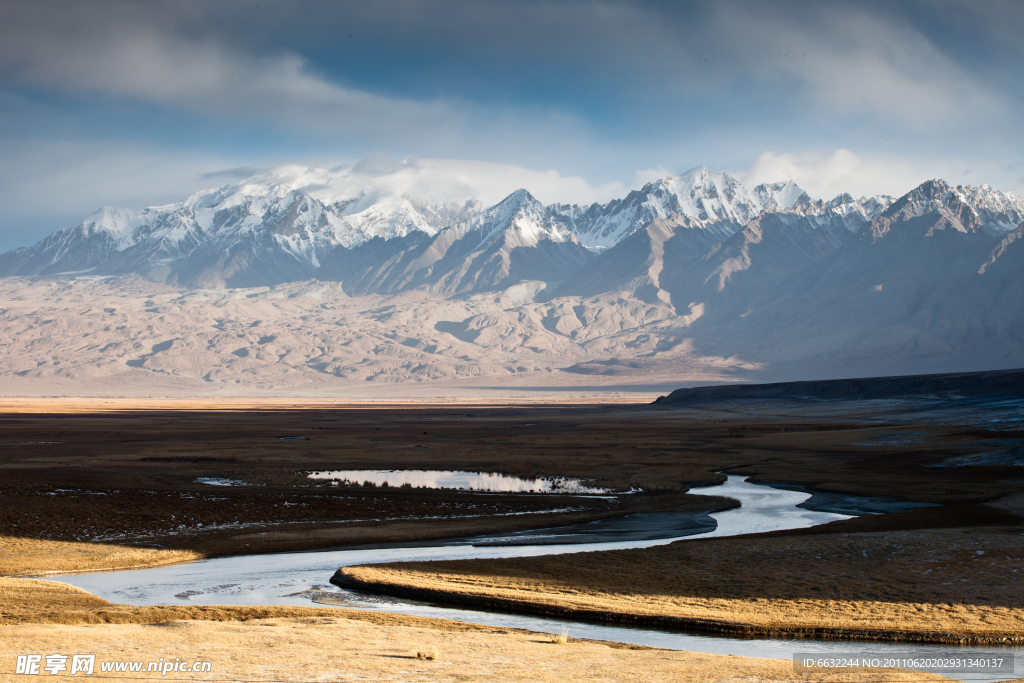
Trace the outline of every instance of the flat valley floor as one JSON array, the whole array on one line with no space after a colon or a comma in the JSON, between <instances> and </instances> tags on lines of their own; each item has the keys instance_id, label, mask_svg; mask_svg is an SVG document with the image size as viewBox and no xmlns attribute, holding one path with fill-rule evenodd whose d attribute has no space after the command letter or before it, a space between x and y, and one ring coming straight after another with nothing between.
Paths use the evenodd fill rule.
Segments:
<instances>
[{"instance_id":1,"label":"flat valley floor","mask_svg":"<svg viewBox=\"0 0 1024 683\"><path fill-rule=\"evenodd\" d=\"M251 402L188 404L106 400L58 403L8 400L0 409L0 577L0 681L13 676L15 654L89 647L111 660L196 651L216 664L211 680L562 680L569 675L584 680L822 680L793 672L790 662L712 656L575 641L560 645L541 634L328 608L118 607L79 591L25 579L60 572L148 566L214 556L431 540L575 523L648 511L728 509L729 499L686 495L689 487L724 481L725 472L837 494L884 497L933 504L913 511L860 517L810 529L721 539L689 540L649 549L491 561L484 560L346 568L348 580L382 592L528 612L657 625L675 619L704 631L933 641L1020 642L1024 636L1024 485L1016 459L1024 436L1020 406L1012 402L886 401L834 402L746 401L700 406L529 404L391 405ZM344 469L454 469L536 477L573 477L612 491L644 490L630 495L577 497L548 494L475 494L455 491L335 485L307 478L307 472ZM831 680L874 680L870 675L845 672ZM435 651L436 660L415 659L417 652Z\"/></svg>"}]
</instances>

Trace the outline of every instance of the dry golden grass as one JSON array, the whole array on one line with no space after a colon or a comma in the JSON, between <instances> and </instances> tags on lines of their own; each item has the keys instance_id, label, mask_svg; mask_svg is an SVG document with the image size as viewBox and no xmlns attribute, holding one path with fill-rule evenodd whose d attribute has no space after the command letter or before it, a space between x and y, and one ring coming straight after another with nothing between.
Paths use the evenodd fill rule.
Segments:
<instances>
[{"instance_id":1,"label":"dry golden grass","mask_svg":"<svg viewBox=\"0 0 1024 683\"><path fill-rule=\"evenodd\" d=\"M559 633L551 635L551 642L554 644L567 644L569 641L568 632L568 628L564 623Z\"/></svg>"},{"instance_id":2,"label":"dry golden grass","mask_svg":"<svg viewBox=\"0 0 1024 683\"><path fill-rule=\"evenodd\" d=\"M830 675L795 673L790 661L700 654L553 637L549 635L442 620L376 612L302 607L137 607L114 605L77 588L44 580L0 578L0 681L19 681L22 677L11 674L16 654L82 653L97 654L97 662L173 660L211 661L210 674L188 674L196 680L220 680L331 681L355 679L421 681L492 681L562 683L567 680L634 681L641 670L645 680L700 681L736 678L748 683L763 681L832 681L848 683L876 680L877 674L851 671ZM930 674L886 672L886 682L948 680ZM566 646L553 649L553 641Z\"/></svg>"},{"instance_id":3,"label":"dry golden grass","mask_svg":"<svg viewBox=\"0 0 1024 683\"><path fill-rule=\"evenodd\" d=\"M100 662L114 660L143 661L165 660L210 661L213 667L208 674L186 674L194 680L352 681L357 680L445 683L459 681L562 683L566 681L672 681L681 683L732 680L754 683L773 681L840 681L847 683L878 681L878 673L846 671L831 675L795 673L791 661L726 656L662 650L621 648L601 643L574 640L567 645L554 646L538 633L483 627L458 632L438 630L410 619L407 625L394 624L383 626L338 615L220 622L175 621L149 625L62 626L46 625L0 626L0 681L18 681L25 677L13 675L15 654L88 653L97 654L97 674ZM938 676L913 672L886 672L886 683L950 680ZM417 658L417 653L444 652L443 658Z\"/></svg>"},{"instance_id":4,"label":"dry golden grass","mask_svg":"<svg viewBox=\"0 0 1024 683\"><path fill-rule=\"evenodd\" d=\"M7 617L16 612L27 612L57 609L63 611L89 610L109 606L108 602L79 588L64 584L32 579L10 578L0 578L0 623L7 621Z\"/></svg>"},{"instance_id":5,"label":"dry golden grass","mask_svg":"<svg viewBox=\"0 0 1024 683\"><path fill-rule=\"evenodd\" d=\"M847 635L892 639L977 639L991 642L1024 638L1024 578L1017 569L1024 564L1024 538L1014 532L973 530L969 533L955 530L693 540L648 549L499 560L474 560L345 567L339 576L365 588L429 599L548 614L665 624L679 618L711 631L845 631Z\"/></svg>"},{"instance_id":6,"label":"dry golden grass","mask_svg":"<svg viewBox=\"0 0 1024 683\"><path fill-rule=\"evenodd\" d=\"M0 576L42 576L60 573L110 570L115 569L133 569L194 561L203 558L201 554L191 551L124 547L110 544L65 542L0 536Z\"/></svg>"}]
</instances>

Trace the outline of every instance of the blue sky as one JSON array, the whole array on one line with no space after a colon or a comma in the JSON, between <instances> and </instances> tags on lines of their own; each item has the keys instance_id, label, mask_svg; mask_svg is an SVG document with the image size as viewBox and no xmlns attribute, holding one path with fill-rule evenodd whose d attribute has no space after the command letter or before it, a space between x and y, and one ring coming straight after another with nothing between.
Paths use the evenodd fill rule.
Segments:
<instances>
[{"instance_id":1,"label":"blue sky","mask_svg":"<svg viewBox=\"0 0 1024 683\"><path fill-rule=\"evenodd\" d=\"M0 3L0 251L29 244L104 205L134 208L171 202L257 169L289 162L333 166L373 156L449 159L509 165L488 195L511 191L546 170L544 187L526 187L544 201L605 201L660 175L682 172L699 164L733 173L749 184L792 177L815 197L903 192L932 177L1024 193L1024 2L633 2L292 2L244 1L139 3L76 1Z\"/></svg>"}]
</instances>

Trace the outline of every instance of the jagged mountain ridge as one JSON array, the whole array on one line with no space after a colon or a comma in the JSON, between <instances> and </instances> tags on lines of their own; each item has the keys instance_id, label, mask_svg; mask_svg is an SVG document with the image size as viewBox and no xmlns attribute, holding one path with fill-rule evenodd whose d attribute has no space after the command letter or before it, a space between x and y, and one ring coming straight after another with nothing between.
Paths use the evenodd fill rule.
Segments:
<instances>
[{"instance_id":1,"label":"jagged mountain ridge","mask_svg":"<svg viewBox=\"0 0 1024 683\"><path fill-rule=\"evenodd\" d=\"M265 174L231 185L197 193L182 202L135 212L104 207L73 228L55 233L33 247L0 255L0 275L76 273L113 274L136 273L155 281L195 286L258 286L310 278L320 265L320 259L339 247L349 248L374 237L399 238L411 233L436 234L440 229L465 227L483 208L470 198L461 202L394 193L387 188L351 186L320 169L285 169L279 174Z\"/></svg>"},{"instance_id":2,"label":"jagged mountain ridge","mask_svg":"<svg viewBox=\"0 0 1024 683\"><path fill-rule=\"evenodd\" d=\"M644 289L641 296L679 304L715 276L721 284L735 272L741 281L763 279L766 265L748 263L750 253L730 255L729 240L743 240L749 253L758 226L764 219L780 233L777 260L795 269L806 262L785 255L833 249L869 225L884 230L885 214L897 209L907 215L943 210L962 226L1003 235L1024 219L1024 199L986 187L952 187L942 181L929 181L896 201L886 196L856 199L846 193L830 201L814 200L792 182L759 185L749 192L734 178L699 167L679 176L662 178L607 204L544 206L522 189L488 209L469 198L425 197L388 185L374 186L348 173L291 167L193 195L183 202L136 212L103 208L72 229L53 234L35 246L0 255L0 276L73 274L110 275L137 273L153 281L192 287L265 286L313 278L342 281L351 293L391 293L418 288L443 296L504 289L520 281L543 281L547 296ZM766 262L772 240L757 248ZM649 242L655 231L670 232Z\"/></svg>"},{"instance_id":3,"label":"jagged mountain ridge","mask_svg":"<svg viewBox=\"0 0 1024 683\"><path fill-rule=\"evenodd\" d=\"M453 198L451 194L425 198L401 187L373 186L350 173L288 168L197 194L180 203L137 211L103 208L75 227L55 233L35 246L0 255L0 275L52 275L62 273L120 274L136 273L153 280L189 286L258 286L314 277L325 258L338 248L352 248L375 238L390 240L422 233L432 237L442 230L491 230L503 221L493 211L468 197ZM791 182L757 186L751 193L727 174L713 174L700 167L680 176L661 178L620 200L585 207L555 204L544 208L540 223L562 226L589 249L607 249L656 218L689 221L692 227L717 226L717 233L734 232L762 211L789 211L818 216L842 211L851 229L857 229L890 200L882 197L855 201L848 197L816 203Z\"/></svg>"},{"instance_id":4,"label":"jagged mountain ridge","mask_svg":"<svg viewBox=\"0 0 1024 683\"><path fill-rule=\"evenodd\" d=\"M520 190L483 213L477 225L443 230L432 236L412 233L394 240L375 238L353 248L335 250L316 273L320 279L342 281L351 294L391 294L420 287L434 294L448 296L473 292L502 290L519 282L532 280L545 281L557 280L585 265L595 256L580 244L561 215L549 211L525 190Z\"/></svg>"}]
</instances>

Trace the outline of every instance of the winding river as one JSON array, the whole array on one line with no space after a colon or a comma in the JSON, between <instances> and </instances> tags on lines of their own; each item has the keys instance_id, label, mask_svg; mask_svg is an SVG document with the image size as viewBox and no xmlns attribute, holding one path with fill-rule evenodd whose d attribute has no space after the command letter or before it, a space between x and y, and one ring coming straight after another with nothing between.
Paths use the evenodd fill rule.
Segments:
<instances>
[{"instance_id":1,"label":"winding river","mask_svg":"<svg viewBox=\"0 0 1024 683\"><path fill-rule=\"evenodd\" d=\"M311 598L350 608L376 610L544 632L558 632L565 622L572 637L624 642L671 649L753 657L792 658L795 653L842 655L873 653L889 656L904 652L916 656L995 653L1005 656L1024 653L1024 646L1007 648L771 638L741 639L575 622L536 617L437 606L337 589L328 580L340 566L402 561L517 557L645 547L665 544L686 538L702 538L806 527L848 518L845 514L804 509L812 494L753 484L738 476L730 476L724 485L691 489L690 493L731 497L741 502L741 508L704 515L715 522L693 524L694 515L683 521L660 518L662 534L639 533L640 529L651 529L653 519L635 515L614 522L535 531L524 534L463 539L428 547L400 547L271 554L218 558L186 564L138 570L64 575L52 579L77 586L112 602L137 605L176 604L265 605L312 605ZM986 683L1015 677L1007 674L957 674L958 678ZM558 543L560 535L574 543ZM629 533L631 524L638 533Z\"/></svg>"}]
</instances>

